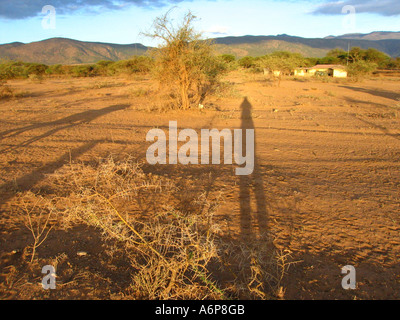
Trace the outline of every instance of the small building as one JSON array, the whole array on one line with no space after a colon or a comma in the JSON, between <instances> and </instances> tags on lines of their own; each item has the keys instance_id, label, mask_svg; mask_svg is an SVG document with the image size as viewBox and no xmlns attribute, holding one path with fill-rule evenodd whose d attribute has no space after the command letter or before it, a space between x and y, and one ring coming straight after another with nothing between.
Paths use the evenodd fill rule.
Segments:
<instances>
[{"instance_id":1,"label":"small building","mask_svg":"<svg viewBox=\"0 0 400 320\"><path fill-rule=\"evenodd\" d=\"M308 72L308 68L298 68L300 69L295 69L294 72L294 76L304 76L309 75Z\"/></svg>"},{"instance_id":2,"label":"small building","mask_svg":"<svg viewBox=\"0 0 400 320\"><path fill-rule=\"evenodd\" d=\"M263 71L264 75L267 76L273 75L275 77L279 77L281 75L281 71L277 70L272 70L272 71L266 68L264 68Z\"/></svg>"},{"instance_id":3,"label":"small building","mask_svg":"<svg viewBox=\"0 0 400 320\"><path fill-rule=\"evenodd\" d=\"M280 77L281 75L281 71L275 70L273 72L274 77Z\"/></svg>"},{"instance_id":4,"label":"small building","mask_svg":"<svg viewBox=\"0 0 400 320\"><path fill-rule=\"evenodd\" d=\"M346 78L348 74L347 73L346 67L345 67L341 65L316 65L316 66L309 68L299 68L294 70L294 75L297 76L328 76L340 78Z\"/></svg>"}]
</instances>

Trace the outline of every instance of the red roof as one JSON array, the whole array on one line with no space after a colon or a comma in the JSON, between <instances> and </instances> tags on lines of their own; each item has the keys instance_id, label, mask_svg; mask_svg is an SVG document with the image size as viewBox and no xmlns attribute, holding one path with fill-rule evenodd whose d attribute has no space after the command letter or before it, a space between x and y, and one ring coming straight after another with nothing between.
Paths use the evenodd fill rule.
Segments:
<instances>
[{"instance_id":1,"label":"red roof","mask_svg":"<svg viewBox=\"0 0 400 320\"><path fill-rule=\"evenodd\" d=\"M323 64L319 64L321 65L317 65L309 69L345 69L345 67L341 65L333 65Z\"/></svg>"}]
</instances>

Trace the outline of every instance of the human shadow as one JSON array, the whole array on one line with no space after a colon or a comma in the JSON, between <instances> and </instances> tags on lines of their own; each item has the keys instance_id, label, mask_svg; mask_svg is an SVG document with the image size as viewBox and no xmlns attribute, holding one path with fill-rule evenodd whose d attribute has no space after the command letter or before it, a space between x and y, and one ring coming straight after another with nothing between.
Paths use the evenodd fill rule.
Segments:
<instances>
[{"instance_id":1,"label":"human shadow","mask_svg":"<svg viewBox=\"0 0 400 320\"><path fill-rule=\"evenodd\" d=\"M254 169L252 174L248 175L243 175L239 177L239 189L240 214L241 236L242 240L257 239L257 232L252 225L257 225L258 231L258 236L263 236L268 230L268 225L267 221L268 217L266 198L264 191L264 183L260 166L257 157L257 144L255 138L254 145ZM241 129L244 134L248 130L255 130L255 128L252 116L252 106L246 97L241 105ZM246 150L246 139L242 138L242 150ZM252 195L254 198L256 207L254 213L251 205L252 203Z\"/></svg>"},{"instance_id":2,"label":"human shadow","mask_svg":"<svg viewBox=\"0 0 400 320\"><path fill-rule=\"evenodd\" d=\"M24 142L23 142L16 146L6 148L0 151L1 152L8 152L17 148L21 147L25 147L33 143L42 139L50 136L62 130L71 128L79 125L84 123L88 123L100 117L113 112L122 110L126 109L131 105L125 104L119 104L96 110L90 110L83 112L71 115L61 119L53 121L30 125L22 128L10 130L0 133L0 140L7 138L14 137L23 133L37 129L54 127L56 127L38 136L33 137Z\"/></svg>"}]
</instances>

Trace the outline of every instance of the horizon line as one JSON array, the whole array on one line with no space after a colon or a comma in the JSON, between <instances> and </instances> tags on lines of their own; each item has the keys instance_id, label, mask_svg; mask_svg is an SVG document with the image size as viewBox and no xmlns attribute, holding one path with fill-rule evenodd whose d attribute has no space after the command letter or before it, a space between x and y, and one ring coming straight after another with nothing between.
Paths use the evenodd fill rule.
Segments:
<instances>
[{"instance_id":1,"label":"horizon line","mask_svg":"<svg viewBox=\"0 0 400 320\"><path fill-rule=\"evenodd\" d=\"M330 35L323 37L306 37L286 34L266 35L229 35L214 37L208 37L203 40L217 39L230 38L253 37L276 37L283 36L299 38L308 39L323 39L330 40L329 37L341 37L349 35L369 35L375 33L400 33L400 31L373 31L369 33L350 33L339 35ZM147 47L151 47L139 42L133 43L120 43L108 42L89 40L82 40L71 38L58 36L39 40L35 40L30 42L26 42L16 41L4 43L0 43L0 46L5 45L18 43L26 45L29 44L51 40L56 39L60 39L71 40L80 42L93 43L104 44L123 45L121 46L130 45L141 45ZM387 39L375 40L355 39L351 39L354 40L376 41L387 40L400 40L400 39Z\"/></svg>"}]
</instances>

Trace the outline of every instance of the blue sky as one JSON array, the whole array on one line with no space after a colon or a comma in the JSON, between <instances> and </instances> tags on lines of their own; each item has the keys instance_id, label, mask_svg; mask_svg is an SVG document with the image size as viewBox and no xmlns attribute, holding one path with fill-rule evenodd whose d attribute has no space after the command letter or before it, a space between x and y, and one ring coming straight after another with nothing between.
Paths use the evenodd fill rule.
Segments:
<instances>
[{"instance_id":1,"label":"blue sky","mask_svg":"<svg viewBox=\"0 0 400 320\"><path fill-rule=\"evenodd\" d=\"M322 0L212 0L191 1L173 0L46 0L0 0L0 43L19 41L24 43L55 37L63 37L86 41L108 42L125 44L138 42L148 45L154 45L151 40L140 35L151 28L152 21L173 6L178 7L172 11L172 18L179 19L189 8L199 19L196 24L197 29L204 32L205 37L214 37L252 35L267 35L286 34L305 37L321 37L355 32L366 33L374 31L400 31L400 0L346 0L342 1ZM52 5L56 10L55 29L46 29L42 27L43 16L41 10L44 5ZM354 20L341 12L344 6L352 6L355 10Z\"/></svg>"}]
</instances>

